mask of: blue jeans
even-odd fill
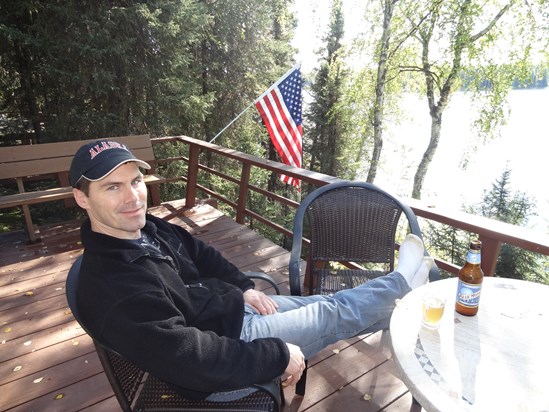
[[[400,299],[411,290],[406,281],[399,272],[393,273],[377,278],[355,288],[341,291],[329,296],[314,295],[310,296],[271,296],[279,306],[277,314],[262,316],[249,305],[245,305],[244,321],[241,336],[241,340],[250,341],[259,338],[276,337],[300,347],[306,359],[307,359],[327,346],[340,340],[350,338],[363,333],[372,332],[387,328],[395,305],[395,299]]]

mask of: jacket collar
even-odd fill
[[[91,223],[88,217],[81,226],[81,233],[82,243],[86,252],[102,255],[106,257],[115,257],[129,263],[147,254],[137,243],[95,232],[91,230]],[[149,220],[149,215],[147,215],[147,221],[142,231],[145,231],[153,236],[157,234],[157,226]]]

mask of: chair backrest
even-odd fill
[[[146,377],[146,373],[132,363],[127,361],[115,352],[108,350],[97,343],[82,321],[78,310],[77,301],[77,292],[81,263],[84,256],[79,256],[72,265],[68,273],[66,283],[66,295],[68,304],[75,319],[92,339],[101,363],[117,399],[123,411],[132,411],[131,405],[137,394],[140,386]]]
[[[319,261],[343,261],[360,263],[364,262],[385,264],[388,268],[387,272],[394,270],[397,231],[403,215],[406,219],[410,232],[421,237],[421,231],[416,217],[411,208],[394,196],[374,185],[366,182],[339,182],[320,187],[309,194],[301,203],[296,212],[294,223],[293,244],[290,262],[290,274],[295,273],[300,256],[304,227],[310,240],[309,255],[309,264]],[[292,294],[300,294],[299,280],[294,276],[290,278]]]

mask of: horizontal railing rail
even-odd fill
[[[166,159],[157,159],[159,164],[176,161],[183,161],[187,163],[187,175],[180,178],[186,182],[185,202],[187,207],[195,207],[198,190],[234,208],[236,222],[243,224],[246,218],[258,221],[287,236],[292,236],[292,231],[270,220],[247,208],[249,191],[256,192],[274,201],[295,209],[300,203],[256,186],[250,183],[250,174],[253,167],[291,176],[313,186],[321,186],[342,180],[331,176],[285,165],[281,163],[264,159],[186,136],[173,136],[150,139],[154,145],[168,142],[188,145],[188,157],[182,156]],[[476,234],[483,243],[483,253],[482,266],[485,274],[493,276],[502,243],[510,244],[523,249],[549,256],[549,235],[498,221],[462,212],[445,210],[427,206],[419,200],[408,198],[401,199],[410,206],[417,216],[431,222],[436,222]],[[238,186],[238,199],[232,200],[221,194],[200,184],[198,178],[199,171],[217,176]],[[240,177],[231,176],[200,163],[200,157],[202,153],[219,155],[240,163]],[[456,265],[435,257],[438,267],[457,276],[458,269]]]

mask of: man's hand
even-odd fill
[[[262,315],[268,315],[273,314],[277,312],[278,306],[274,300],[262,292],[253,289],[249,289],[243,293],[244,301],[258,311]]]
[[[287,375],[285,382],[285,384],[294,385],[299,381],[305,368],[305,361],[304,356],[301,350],[298,346],[288,343],[286,343],[290,352],[290,359],[287,367],[285,371]]]

